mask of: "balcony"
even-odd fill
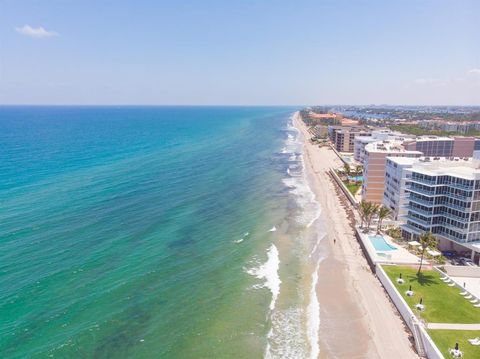
[[[458,227],[447,224],[441,223],[437,223],[432,226],[435,226],[439,227],[442,229],[448,229],[461,234],[467,234],[468,232],[468,228],[458,228]]]
[[[473,183],[471,186],[467,186],[459,184],[451,183],[441,184],[449,187],[464,190],[471,191],[475,190],[474,189]]]
[[[465,196],[460,194],[452,193],[447,193],[449,192],[445,193],[437,194],[437,196],[445,196],[450,198],[462,200],[467,201],[472,200],[472,194],[468,195],[470,196]]]
[[[411,205],[409,205],[405,206],[407,210],[409,210],[418,213],[422,215],[431,216],[433,215],[433,211],[432,210],[428,211],[421,209],[417,207],[415,207]]]
[[[419,228],[416,226],[408,222],[404,223],[406,224],[401,225],[401,229],[402,227],[410,232],[420,233],[419,234],[432,230],[431,229],[430,227],[426,227],[422,225],[421,224],[421,228]],[[408,220],[409,220],[409,218],[405,218]]]
[[[459,243],[465,243],[468,241],[465,239],[460,239],[453,236],[449,234],[442,232],[434,234],[440,236],[452,241]]]
[[[430,186],[434,186],[436,185],[436,181],[434,181],[422,179],[412,177],[408,179],[410,180],[410,181],[421,184]]]
[[[464,207],[450,203],[446,202],[442,202],[435,204],[435,207],[440,207],[442,206],[460,211],[466,213],[470,213],[471,211],[470,206],[466,207]]]
[[[463,218],[451,213],[448,213],[443,211],[440,213],[432,215],[435,217],[439,216],[449,218],[451,218],[457,221],[464,223],[469,223],[470,221],[468,217],[467,218]]]
[[[433,201],[434,200],[425,200],[423,199],[410,196],[408,199],[408,202],[413,203],[411,202],[416,203],[429,207],[434,207],[435,205]]]
[[[431,221],[426,221],[422,219],[415,217],[414,217],[409,214],[407,214],[406,219],[419,224],[425,227],[430,227],[432,226]]]
[[[410,192],[418,193],[423,195],[431,197],[435,196],[435,192],[431,190],[430,191],[426,190],[413,186],[406,186],[406,190],[407,190]]]
[[[436,183],[436,181],[423,180],[416,178],[408,178],[409,181],[424,185],[437,187],[444,186],[462,190],[473,191],[474,189],[474,185],[464,185],[451,182],[441,183]]]

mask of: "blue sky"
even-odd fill
[[[275,0],[203,1],[0,0],[0,104],[206,104],[300,105],[307,104],[443,104],[480,105],[480,0],[409,0],[387,1],[374,0],[284,1]]]

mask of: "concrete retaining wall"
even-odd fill
[[[420,331],[421,333],[425,351],[428,359],[445,359],[445,358],[428,334],[425,328],[421,327],[420,326]]]
[[[374,259],[376,255],[375,251],[372,252],[371,248],[368,247],[363,241],[361,235],[360,230],[357,226],[355,233],[356,238],[360,245],[366,259],[373,273],[374,272],[375,274],[375,259]]]
[[[349,201],[356,207],[358,206],[358,202],[357,201],[351,193],[337,174],[334,169],[330,169],[330,171],[329,171],[331,175],[335,181],[339,186],[346,196]]]
[[[330,147],[343,163],[349,163],[345,161],[345,160],[341,155],[336,149],[334,145],[332,144],[330,144]]]
[[[389,278],[381,266],[377,263],[376,268],[376,275],[389,295],[406,324],[412,332],[415,330],[414,323],[419,323],[413,312],[408,305]],[[417,340],[421,340],[425,352],[428,359],[444,359],[444,357],[434,343],[423,326],[421,325],[415,325],[419,330],[419,335]],[[417,336],[413,335],[416,339]]]
[[[415,316],[413,312],[400,294],[387,275],[381,266],[382,265],[377,264],[376,269],[376,274],[378,278],[389,295],[391,299],[400,313],[405,322],[410,329],[413,330],[413,325],[412,320]]]

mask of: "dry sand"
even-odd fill
[[[310,184],[322,209],[322,214],[327,232],[327,238],[322,241],[322,250],[326,255],[319,268],[319,280],[317,290],[320,306],[320,330],[319,334],[320,358],[419,358],[413,349],[411,336],[401,318],[380,283],[370,269],[359,245],[354,235],[353,226],[356,213],[334,184],[328,172],[329,168],[341,166],[341,161],[330,148],[312,145],[308,140],[311,136],[298,116],[294,116],[294,124],[302,133],[305,140],[304,153],[305,164]],[[336,245],[332,242],[336,237]]]

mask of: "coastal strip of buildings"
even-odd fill
[[[430,231],[437,237],[439,249],[470,253],[472,258],[476,263],[480,263],[480,138],[461,136],[448,137],[407,135],[385,129],[372,130],[363,126],[352,126],[328,126],[328,135],[332,146],[340,153],[349,154],[355,164],[363,166],[363,180],[361,192],[361,198],[366,201],[384,205],[392,211],[391,217],[401,227],[403,239],[416,240],[423,232]]]

